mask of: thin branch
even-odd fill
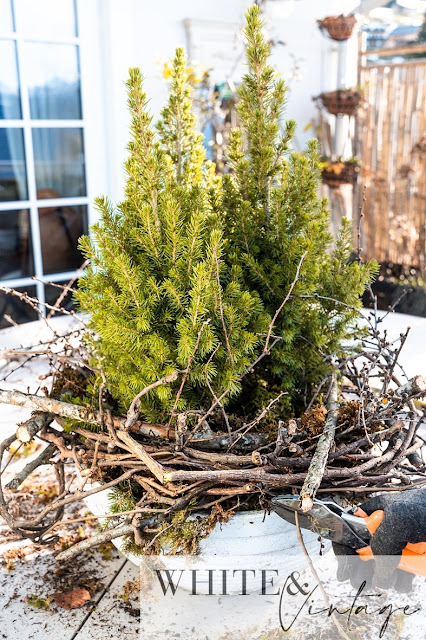
[[[193,429],[190,433],[187,440],[191,440],[197,431],[205,421],[213,412],[218,405],[229,393],[231,389],[227,389],[212,403],[210,407],[201,417]],[[243,373],[237,378],[236,382],[241,381],[247,374],[251,373],[256,365],[265,357],[269,355],[272,349],[282,338],[278,336],[279,337],[275,337],[273,342],[270,346],[267,351],[263,350],[261,354],[257,357],[255,361],[247,367]]]
[[[280,399],[283,395],[287,395],[287,392],[281,391],[279,395],[271,400],[268,404],[259,414],[255,419],[248,424],[243,425],[240,429],[234,431],[232,435],[238,434],[237,438],[229,445],[228,451],[230,451],[234,445],[238,443],[241,438],[245,437],[249,430],[256,426],[269,412],[275,403],[276,404]],[[237,433],[241,431],[243,433]]]
[[[302,510],[305,512],[312,509],[314,496],[321,483],[326,466],[330,449],[334,439],[338,415],[338,408],[337,399],[338,393],[337,382],[333,376],[332,385],[327,406],[328,412],[326,423],[322,434],[319,440],[300,494],[302,502]]]
[[[75,544],[64,551],[62,551],[56,555],[56,560],[62,562],[68,561],[74,558],[84,551],[86,551],[94,547],[122,536],[133,534],[133,528],[131,523],[126,522],[125,524],[121,524],[114,528],[101,532]]]
[[[51,413],[34,413],[28,420],[18,425],[16,433],[16,439],[20,442],[29,444],[35,435],[47,426],[53,421],[54,417]]]
[[[136,471],[134,470],[129,470],[113,480],[87,491],[77,491],[66,498],[61,498],[61,494],[57,500],[48,505],[40,514],[31,520],[22,520],[16,521],[16,525],[21,528],[32,527],[42,522],[45,517],[54,510],[67,504],[71,504],[88,496],[93,495],[101,491],[104,491],[123,482],[133,476]]]
[[[395,367],[402,349],[407,339],[409,331],[410,331],[410,327],[407,327],[405,334],[400,334],[400,343],[395,353],[394,358],[391,365],[389,369],[386,373],[382,389],[382,394],[386,393],[389,383],[392,379]]]
[[[196,342],[193,351],[188,360],[187,366],[184,372],[179,390],[178,390],[167,427],[169,429],[178,406],[179,400],[183,391],[184,386],[188,377],[193,360],[198,349],[201,337],[206,327],[210,322],[210,320],[205,320],[202,324],[197,336]]]
[[[4,403],[31,409],[37,411],[59,415],[66,418],[70,418],[93,424],[99,424],[99,411],[93,411],[89,408],[64,402],[51,398],[43,397],[32,394],[28,394],[14,390],[4,390],[0,389],[0,403]]]
[[[310,557],[304,542],[299,523],[298,514],[295,510],[295,521],[297,533],[297,537],[300,544],[307,560],[310,570],[314,578],[318,585],[328,610],[331,618],[338,631],[345,640],[352,640],[346,633],[338,621],[332,609],[332,607],[321,581]]]
[[[64,526],[77,523],[90,521],[92,519],[100,520],[103,519],[113,519],[122,517],[128,515],[133,515],[138,513],[151,514],[156,514],[167,513],[168,509],[149,508],[141,507],[136,507],[135,509],[113,513],[96,514],[90,513],[86,516],[70,519],[62,520],[60,523],[60,527]]]
[[[289,290],[286,296],[281,304],[276,311],[268,329],[267,336],[263,350],[265,354],[268,351],[269,343],[271,336],[272,330],[278,316],[289,299],[293,290],[293,289],[297,282],[299,277],[299,273],[304,259],[309,251],[305,251],[302,256],[297,267],[295,277],[293,281],[290,286]]]
[[[59,285],[62,290],[61,294],[59,296],[53,305],[54,309],[51,309],[47,315],[47,319],[49,320],[55,312],[55,309],[58,311],[61,311],[61,304],[69,292],[71,291],[74,284],[80,277],[83,270],[87,267],[91,260],[86,259],[78,269],[76,275],[69,281],[67,285]],[[55,286],[56,283],[47,283],[51,286]]]
[[[7,489],[13,490],[17,489],[26,479],[32,473],[40,466],[44,465],[49,463],[50,458],[54,455],[56,449],[55,445],[51,444],[46,447],[43,450],[40,454],[26,465],[6,486]]]
[[[31,297],[27,293],[23,293],[14,289],[4,286],[0,286],[0,290],[6,294],[12,295],[25,302],[35,310],[38,314],[41,320],[43,320],[49,329],[56,335],[57,335],[48,322],[43,313],[39,310],[39,305],[43,306],[47,309],[53,310],[55,312],[59,311],[65,315],[74,316],[77,314],[74,310],[69,311],[61,307],[56,307],[50,304],[45,302],[41,302],[36,298]]]
[[[128,430],[135,424],[138,418],[140,409],[140,399],[145,395],[151,391],[163,385],[172,383],[177,379],[180,372],[174,370],[172,373],[166,376],[147,386],[135,396],[128,410],[124,428]]]
[[[130,434],[123,430],[119,429],[117,432],[117,437],[122,441],[123,441],[136,457],[142,461],[159,481],[164,485],[165,470],[160,463],[158,463],[155,459],[151,457],[142,444],[138,443]]]

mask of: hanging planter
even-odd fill
[[[330,114],[337,115],[346,115],[350,116],[355,115],[363,100],[364,95],[361,91],[350,89],[342,89],[329,92],[325,92],[314,98],[318,105],[324,107]]]
[[[342,14],[338,16],[330,16],[318,21],[318,25],[321,31],[326,32],[331,39],[338,41],[344,41],[350,38],[357,22],[355,16],[345,16]]]
[[[321,173],[322,177],[322,182],[333,188],[337,188],[344,184],[352,184],[356,181],[356,176],[360,168],[358,161],[353,159],[345,161],[340,160],[334,161],[326,161],[323,165]]]

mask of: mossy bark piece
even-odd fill
[[[407,383],[395,390],[395,395],[402,396],[406,395],[407,397],[418,396],[422,396],[422,397],[426,395],[426,378],[420,375],[414,377],[410,379]]]

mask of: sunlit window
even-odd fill
[[[87,231],[87,197],[84,134],[85,126],[81,100],[80,51],[76,6],[74,0],[0,0],[0,146],[0,284],[36,295],[41,301],[53,302],[58,295],[57,283],[66,282],[74,277],[83,260],[77,246],[78,237]],[[7,326],[5,315],[15,321],[33,320],[33,312],[25,313],[25,307],[16,300],[0,292],[0,326]]]

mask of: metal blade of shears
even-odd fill
[[[325,538],[346,546],[357,549],[368,545],[371,536],[362,518],[354,516],[346,512],[336,504],[315,499],[312,509],[306,513],[302,511],[299,496],[291,495],[272,497],[271,504],[272,509],[281,517],[292,524],[296,524],[295,511],[298,515],[299,526],[312,531]]]

